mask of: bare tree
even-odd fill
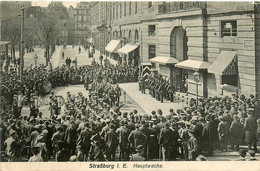
[[[57,22],[58,22],[57,18],[48,14],[44,14],[43,17],[41,17],[38,19],[36,24],[35,24],[37,28],[36,34],[39,40],[44,44],[45,48],[46,65],[47,67],[49,60],[50,62],[50,46],[55,43],[57,35],[56,26],[57,28]]]

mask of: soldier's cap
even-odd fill
[[[159,109],[157,110],[158,114],[162,114],[162,111],[163,110]]]
[[[154,115],[157,113],[154,111],[152,111],[151,114]]]
[[[174,111],[171,107],[169,111],[172,112]]]
[[[138,145],[136,148],[136,152],[140,152],[145,149],[143,147],[142,145]]]

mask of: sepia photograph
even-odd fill
[[[124,168],[133,169],[155,168],[161,171],[164,167],[163,163],[167,163],[169,169],[175,163],[192,161],[197,162],[252,161],[260,160],[260,1],[47,1],[6,1],[0,0],[0,11],[1,30],[0,39],[0,129],[1,151],[0,162],[17,162],[21,163],[36,162],[88,162],[87,169],[107,169]]]

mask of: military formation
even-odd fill
[[[138,82],[139,84],[139,91],[140,91],[145,94],[146,93],[145,90],[147,89],[149,90],[149,94],[154,98],[163,103],[164,99],[169,101],[172,102],[174,101],[174,94],[176,90],[174,85],[173,84],[169,79],[163,78],[163,76],[159,74],[153,75],[155,74],[151,74],[147,79],[140,77]]]

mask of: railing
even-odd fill
[[[167,14],[176,12],[181,11],[189,11],[193,10],[206,8],[206,3],[208,2],[199,2],[193,1],[195,2],[174,2],[159,4],[158,7],[158,14]]]

